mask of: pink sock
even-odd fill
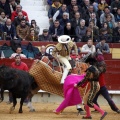
[[[86,117],[90,117],[91,116],[90,111],[90,109],[88,105],[85,105],[86,115]]]
[[[104,113],[105,112],[101,109],[95,104],[94,105],[94,109],[98,111],[103,115]]]

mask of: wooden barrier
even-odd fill
[[[57,42],[48,42],[34,41],[35,42],[28,41],[21,41],[21,44],[24,45],[28,44],[30,42],[35,46],[38,46],[45,45],[45,46],[49,44],[57,44]],[[120,48],[120,43],[108,43],[110,48]],[[0,45],[3,45],[5,43],[9,45],[10,45],[10,41],[0,40]],[[76,43],[78,47],[82,47],[85,43],[86,45],[86,42],[78,42],[80,43]],[[97,43],[94,43],[95,46]]]
[[[107,65],[107,71],[105,75],[106,84],[108,89],[111,90],[120,90],[120,60],[105,60],[105,61]],[[0,59],[0,65],[4,64],[8,66],[12,65],[11,64],[14,60],[15,59],[11,59],[3,58],[5,59]],[[35,60],[27,59],[22,59],[22,61],[26,63],[28,66],[30,68],[32,64],[34,61]]]

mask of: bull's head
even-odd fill
[[[5,89],[9,89],[13,86],[13,82],[14,78],[15,70],[12,69],[4,65],[0,66],[0,85],[4,87]]]

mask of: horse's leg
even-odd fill
[[[33,106],[32,105],[32,99],[33,95],[30,91],[28,95],[29,102],[28,100],[28,105],[27,105],[30,110],[30,112],[34,112],[35,110]]]
[[[16,97],[12,92],[13,101],[13,105],[14,106],[10,107],[10,113],[14,110],[17,103]]]
[[[35,110],[33,106],[32,105],[32,98],[29,99],[31,100],[27,103],[29,104],[27,105],[30,110],[30,112],[35,112]]]

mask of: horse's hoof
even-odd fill
[[[4,100],[0,99],[0,103]]]
[[[16,108],[12,106],[11,108],[10,106],[10,112],[8,113],[12,113],[12,111]]]
[[[23,111],[19,111],[19,113],[23,113]]]
[[[28,112],[35,112],[35,109],[32,109]]]

